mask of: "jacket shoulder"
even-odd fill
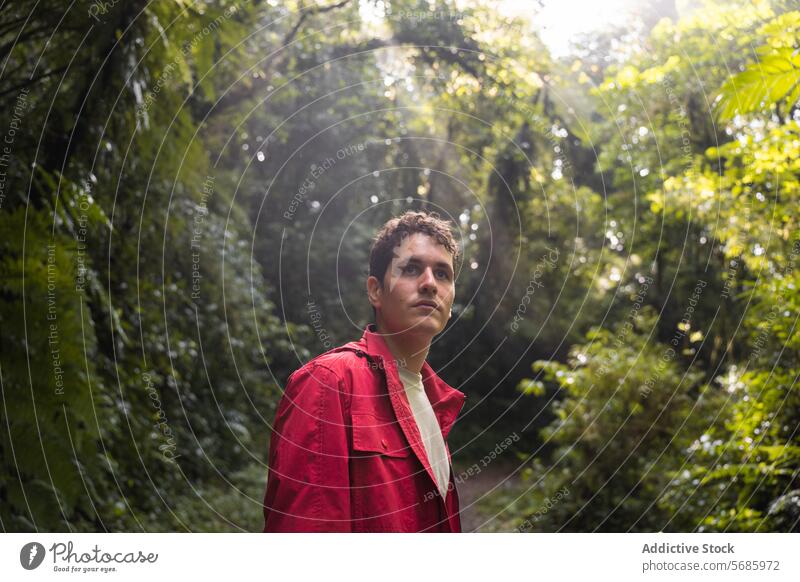
[[[365,364],[366,358],[363,351],[360,348],[357,343],[353,342],[331,350],[315,357],[295,371],[289,378],[291,380],[293,376],[298,376],[319,369],[325,370],[338,379],[344,381],[352,377],[353,372],[363,368],[368,368]]]

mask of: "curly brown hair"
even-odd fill
[[[442,219],[436,212],[408,211],[401,215],[391,219],[385,223],[376,235],[371,249],[369,261],[369,274],[376,277],[382,284],[387,269],[393,257],[394,248],[400,245],[405,238],[416,233],[422,233],[432,237],[452,255],[452,265],[455,273],[460,256],[460,249],[454,237],[450,222]]]

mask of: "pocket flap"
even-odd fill
[[[392,457],[406,457],[412,454],[412,450],[403,435],[402,430],[396,420],[387,420],[378,418],[371,415],[354,413],[352,419],[353,448],[358,451],[371,452]]]

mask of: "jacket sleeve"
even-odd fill
[[[300,369],[291,375],[277,410],[270,443],[268,478],[264,504],[264,532],[351,532],[351,517],[348,434],[342,404],[342,382],[334,372],[323,365],[312,365]]]

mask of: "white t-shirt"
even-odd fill
[[[450,467],[440,426],[423,386],[421,373],[416,373],[398,365],[398,372],[413,412],[414,417],[422,438],[423,444],[430,464],[437,481],[437,485],[442,498],[446,497],[450,475]]]

